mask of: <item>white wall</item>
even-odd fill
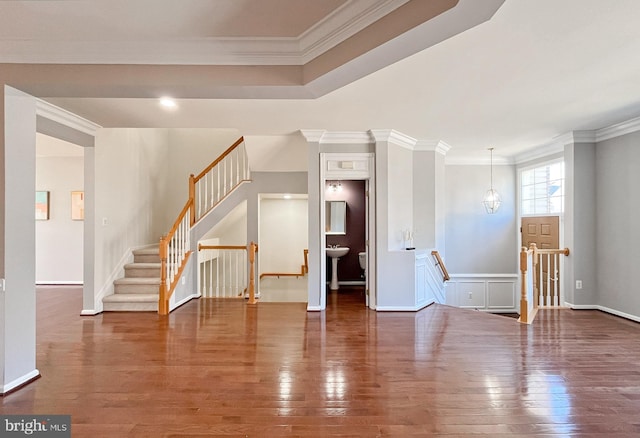
[[[268,272],[273,273],[299,273],[304,260],[303,250],[308,248],[308,204],[307,199],[282,199],[262,198],[260,202],[259,245],[259,265],[260,273]]]
[[[486,165],[447,165],[446,170],[446,201],[447,205],[445,238],[446,242],[446,266],[450,274],[497,274],[516,273],[518,268],[516,201],[516,174],[515,167],[510,165],[493,165],[493,185],[502,198],[502,205],[496,214],[487,214],[481,202],[490,184],[490,167]]]
[[[417,248],[434,248],[436,240],[436,195],[435,191],[436,181],[436,165],[435,156],[436,152],[432,151],[417,151],[413,153],[413,210],[414,246]]]
[[[247,244],[247,202],[245,199],[235,207],[200,239],[205,240],[216,239],[217,243],[213,245],[242,245]]]
[[[98,299],[104,292],[103,288],[113,287],[109,281],[123,258],[129,253],[130,249],[159,242],[160,236],[168,230],[165,218],[168,183],[169,149],[166,129],[101,129],[97,132],[95,147],[95,211],[96,215],[95,246],[96,250],[94,278]]]
[[[387,244],[389,250],[401,250],[405,249],[405,244],[403,240],[403,231],[407,230],[414,231],[413,216],[413,152],[406,148],[396,145],[392,143],[388,143],[387,168],[387,177],[388,195],[386,208],[388,209],[388,239]],[[378,204],[379,207],[385,207]]]
[[[36,221],[36,282],[52,284],[61,283],[83,283],[83,235],[84,221],[71,220],[71,191],[83,191],[84,176],[84,156],[48,156],[46,157],[36,157],[36,190],[50,191],[50,219],[45,221]],[[69,144],[68,148],[75,148],[82,151],[81,147]],[[42,137],[38,136],[38,142]]]
[[[4,85],[4,130],[2,159],[3,193],[4,198],[2,219],[3,225],[0,235],[2,240],[2,271],[5,282],[5,290],[0,293],[0,392],[4,393],[38,376],[39,372],[36,368],[36,326],[34,200],[35,184],[35,158],[36,108],[35,98],[10,87]]]
[[[188,199],[188,181],[191,174],[197,175],[217,158],[242,135],[236,129],[201,129],[189,128],[179,129],[167,129],[168,155],[168,182],[165,201],[164,220],[168,229],[173,223],[184,206]]]
[[[636,281],[636,269],[640,264],[640,232],[638,226],[640,215],[640,202],[638,202],[638,189],[640,185],[640,131],[598,143],[596,148],[595,163],[595,172],[597,205],[590,205],[596,213],[597,258],[594,269],[597,273],[597,304],[612,310],[631,315],[640,320],[640,298]],[[576,301],[582,295],[582,291],[576,290]],[[593,240],[593,236],[584,235],[580,238]]]

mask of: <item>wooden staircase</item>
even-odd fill
[[[158,308],[161,267],[159,248],[156,246],[151,248],[133,250],[134,261],[124,266],[125,276],[114,281],[114,294],[107,296],[103,298],[103,311],[150,311],[157,312]]]

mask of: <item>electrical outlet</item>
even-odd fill
[[[582,289],[582,281],[580,280],[576,280],[576,289]]]
[[[468,298],[471,299],[472,299],[472,294],[473,296],[472,292],[468,292]]]
[[[182,285],[185,285],[186,283],[186,278],[183,276],[181,279]]]

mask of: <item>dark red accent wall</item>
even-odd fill
[[[346,225],[346,235],[327,235],[325,245],[337,245],[350,248],[349,253],[338,261],[338,277],[339,281],[361,281],[365,279],[362,276],[363,272],[359,265],[358,254],[365,251],[366,221],[366,208],[365,193],[366,181],[362,180],[341,180],[342,191],[331,193],[327,184],[326,200],[343,200],[347,202]],[[327,282],[331,277],[331,261],[328,257],[327,264]]]

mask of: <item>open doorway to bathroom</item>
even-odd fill
[[[337,294],[355,294],[361,297],[363,303],[367,305],[366,294],[366,269],[367,261],[366,257],[367,237],[367,180],[327,180],[325,188],[325,212],[327,216],[325,220],[325,243],[327,247],[349,248],[348,252],[335,260],[330,256],[326,264],[327,294],[327,305],[338,304]],[[339,213],[334,213],[332,206],[340,206]],[[339,222],[338,227],[331,227],[332,222]],[[338,268],[334,277],[334,265]]]

